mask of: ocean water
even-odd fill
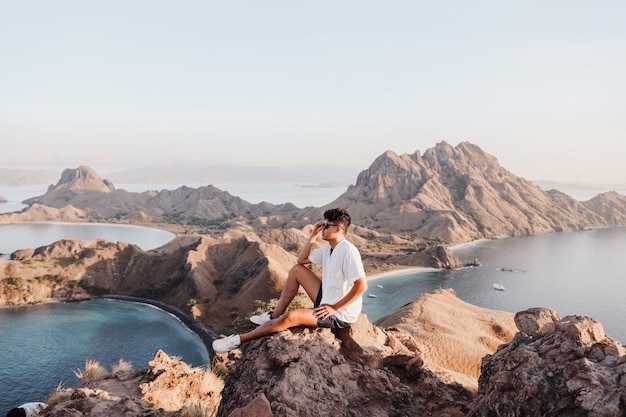
[[[438,271],[416,272],[402,272],[372,280],[367,291],[378,298],[364,297],[364,311],[372,321],[391,313],[401,306],[411,301],[421,294],[441,288],[453,288],[460,299],[477,306],[515,313],[533,307],[545,307],[553,309],[562,316],[577,315],[594,317],[602,323],[607,335],[626,344],[626,304],[623,299],[626,292],[626,264],[622,261],[626,250],[626,227],[597,229],[580,232],[544,234],[539,236],[486,240],[453,248],[454,252],[465,264],[479,258],[482,266]],[[494,290],[493,283],[504,285],[505,291]]]
[[[18,249],[35,248],[53,243],[62,239],[87,240],[103,239],[113,242],[127,242],[138,246],[142,249],[147,251],[161,246],[169,242],[175,237],[174,233],[159,229],[128,225],[92,223],[68,223],[46,222],[35,222],[31,223],[19,223],[0,225],[0,258],[9,259],[10,254]]]
[[[96,360],[108,370],[121,358],[132,363],[134,369],[145,368],[157,350],[161,349],[170,355],[180,357],[192,366],[207,366],[209,362],[208,352],[200,338],[172,315],[149,305],[112,300],[94,300],[80,303],[53,303],[17,308],[0,308],[0,355],[2,362],[0,369],[0,416],[4,416],[9,409],[25,402],[45,400],[50,392],[61,382],[67,387],[79,386],[79,381],[72,371],[85,368],[85,360],[90,359]]]

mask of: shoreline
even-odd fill
[[[367,283],[377,280],[391,277],[392,276],[396,277],[400,275],[404,275],[416,273],[429,272],[439,271],[441,269],[429,267],[410,266],[404,267],[400,266],[400,267],[389,270],[381,271],[375,271],[372,275],[368,275],[366,278]]]
[[[208,365],[210,366],[210,364],[215,354],[212,347],[212,341],[218,337],[217,333],[211,328],[200,322],[196,321],[189,317],[189,315],[182,310],[174,306],[160,301],[147,299],[136,297],[120,295],[104,295],[106,296],[94,297],[91,299],[106,299],[139,303],[149,305],[160,309],[170,314],[179,320],[188,328],[197,335],[202,341],[207,351],[210,360]]]

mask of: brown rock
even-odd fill
[[[594,318],[579,316],[567,316],[557,323],[558,328],[567,335],[580,342],[584,346],[590,346],[605,339],[606,336],[602,324]]]
[[[273,417],[269,401],[264,394],[261,394],[244,407],[235,410],[227,417]]]
[[[515,314],[514,320],[517,327],[520,331],[534,338],[540,337],[552,333],[556,330],[556,323],[562,318],[555,311],[545,308],[532,308]]]
[[[479,379],[479,390],[469,416],[516,415],[567,416],[617,416],[626,415],[624,383],[626,379],[626,351],[620,343],[605,336],[601,326],[595,319],[577,316],[569,316],[555,322],[554,331],[541,331],[540,329],[551,328],[550,321],[559,315],[546,309],[537,309],[518,315],[528,326],[533,337],[525,333],[518,333],[512,342],[499,348],[497,352],[484,358]],[[530,319],[543,316],[545,325],[538,325]]]

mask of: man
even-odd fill
[[[30,403],[26,403],[12,409],[7,413],[7,417],[32,417],[38,415],[41,411],[47,407],[47,404],[42,402],[32,402]]]
[[[290,271],[276,307],[273,311],[250,317],[251,321],[260,326],[250,332],[214,340],[212,345],[215,352],[224,353],[239,347],[241,343],[296,326],[321,327],[336,329],[347,328],[357,320],[362,308],[362,294],[368,289],[363,265],[359,251],[354,245],[346,240],[345,236],[351,223],[351,217],[343,208],[328,209],[324,214],[324,221],[316,223],[308,240],[298,256],[297,263]],[[292,300],[296,295],[301,285],[314,303],[314,308],[285,311]],[[306,266],[312,263],[322,267],[322,278],[318,276]],[[319,235],[327,242],[315,250],[311,250]]]

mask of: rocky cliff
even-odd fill
[[[538,308],[516,313],[515,320],[520,331],[510,343],[503,345],[493,354],[486,356],[482,363],[478,394],[468,415],[473,417],[498,415],[517,416],[527,415],[556,416],[626,416],[626,349],[618,342],[605,335],[602,325],[591,317],[571,316],[562,318],[553,310]]]
[[[48,417],[75,416],[101,417],[113,415],[170,417],[190,415],[192,408],[222,417],[347,416],[459,416],[619,416],[625,413],[626,349],[604,334],[601,324],[589,317],[570,316],[561,319],[555,311],[538,308],[512,314],[481,309],[458,300],[452,291],[435,291],[420,298],[391,320],[395,327],[371,324],[363,314],[350,332],[334,333],[327,329],[295,328],[246,343],[241,349],[214,358],[214,370],[227,373],[223,382],[201,369],[193,369],[159,351],[146,370],[117,372],[101,380],[86,383],[83,387],[62,392],[42,414]],[[497,341],[486,344],[479,377],[457,371],[466,363],[481,364],[481,359],[459,347],[455,339],[475,343],[482,340]],[[440,321],[452,311],[459,317],[468,317],[467,321]],[[454,370],[441,365],[442,357],[462,365]],[[493,325],[494,318],[504,318],[502,329]],[[466,386],[467,379],[475,381],[474,388]]]

